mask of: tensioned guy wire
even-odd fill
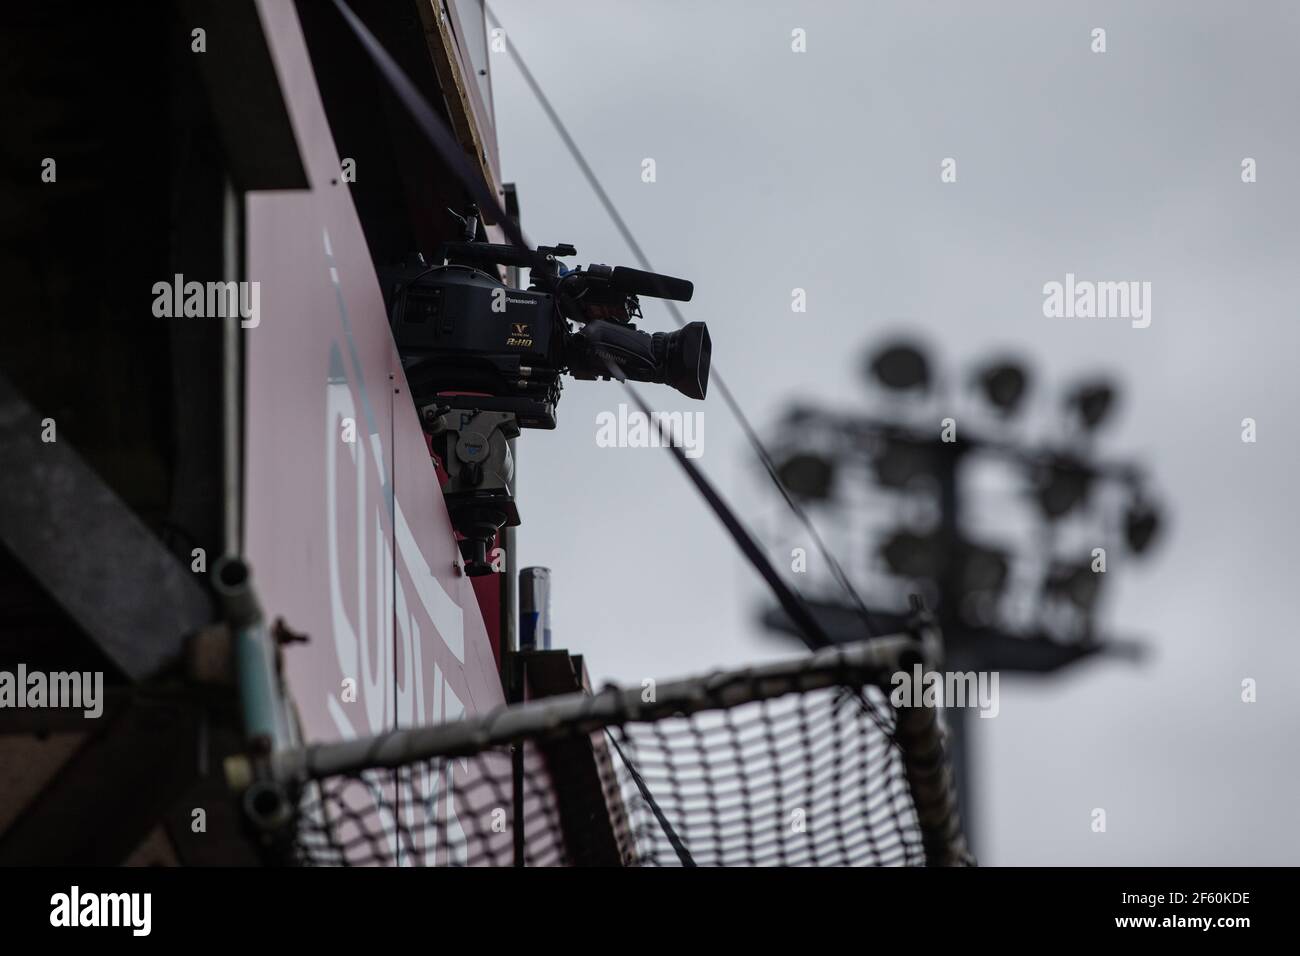
[[[512,243],[528,254],[537,256],[517,223],[507,215],[478,171],[471,164],[449,129],[390,55],[343,0],[333,0],[334,5],[377,68],[442,160],[475,199],[481,208],[490,212]],[[741,551],[767,583],[776,598],[802,632],[805,642],[811,648],[823,647],[832,643],[803,598],[780,576],[731,508],[692,461],[670,444],[669,451],[675,453],[679,463],[726,528]],[[642,410],[648,409],[629,382],[624,383]],[[737,405],[733,410],[744,420]]]
[[[711,379],[738,423],[772,483],[815,543],[818,551],[827,562],[839,584],[855,605],[869,636],[877,636],[881,633],[865,603],[851,582],[838,560],[827,546],[806,512],[781,481],[770,455],[722,376],[716,364],[712,363]],[[506,42],[505,47],[517,69],[641,268],[649,272],[655,272],[652,264],[556,111],[512,42]],[[665,299],[664,304],[679,327],[684,326],[686,322],[675,302]],[[494,27],[505,30],[489,5],[485,3],[484,8],[487,17]]]

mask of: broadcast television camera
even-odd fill
[[[491,573],[490,550],[500,528],[520,523],[512,492],[513,464],[510,442],[522,428],[555,428],[562,373],[589,380],[620,375],[632,380],[668,384],[689,397],[703,400],[707,390],[712,345],[704,322],[690,322],[678,331],[646,333],[631,321],[641,318],[639,295],[689,302],[693,283],[661,274],[597,264],[568,270],[559,260],[577,254],[573,245],[541,246],[534,251],[472,240],[476,230],[472,213],[462,218],[468,241],[444,243],[440,264],[411,263],[386,277],[390,323],[412,395],[446,475],[442,488],[469,575]],[[514,288],[498,279],[495,266],[530,269],[528,289]]]
[[[563,372],[584,380],[610,377],[609,361],[631,380],[667,384],[693,399],[705,398],[712,344],[705,323],[693,322],[674,332],[643,333],[631,320],[641,318],[639,295],[689,302],[694,290],[692,282],[654,273],[596,264],[569,270],[558,259],[577,254],[572,245],[541,246],[532,254],[509,245],[480,242],[444,243],[442,266],[419,266],[396,278],[390,315],[393,332],[417,404],[440,394],[475,393],[474,408],[515,413],[522,428],[554,428]],[[530,284],[526,290],[509,287],[484,268],[497,265],[530,268]]]

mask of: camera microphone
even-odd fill
[[[621,266],[612,268],[609,278],[609,285],[611,290],[630,295],[645,295],[657,298],[686,302],[691,300],[693,293],[693,285],[691,281]]]

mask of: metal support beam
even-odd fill
[[[179,658],[187,635],[213,620],[211,601],[193,573],[179,562],[64,440],[43,441],[42,417],[4,377],[0,375],[0,528],[0,540],[106,655],[133,681],[151,676]]]

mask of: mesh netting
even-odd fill
[[[809,679],[806,669],[781,681],[744,674],[678,686],[667,702],[628,707],[629,693],[613,689],[582,699],[511,707],[463,728],[445,725],[443,756],[394,754],[392,736],[375,738],[366,762],[351,743],[350,763],[390,764],[335,772],[309,750],[303,758],[292,862],[308,865],[527,866],[564,865],[911,865],[965,860],[933,712],[894,711],[874,684]],[[502,713],[517,725],[503,730]]]
[[[430,759],[409,767],[329,777],[306,786],[296,842],[301,863],[318,865],[512,865],[516,862],[515,830],[522,825],[521,861],[526,865],[616,864],[641,865],[896,865],[925,863],[925,855],[902,761],[887,727],[854,696],[828,689],[683,717],[631,723],[601,731],[521,744],[522,813],[516,815],[515,766],[509,746],[464,757]]]
[[[699,865],[888,865],[924,863],[924,851],[901,757],[892,739],[890,725],[859,698],[836,688],[743,705],[729,710],[628,726],[626,753],[666,818]],[[635,788],[631,799],[636,843],[643,865],[677,864],[678,858],[645,798]]]

